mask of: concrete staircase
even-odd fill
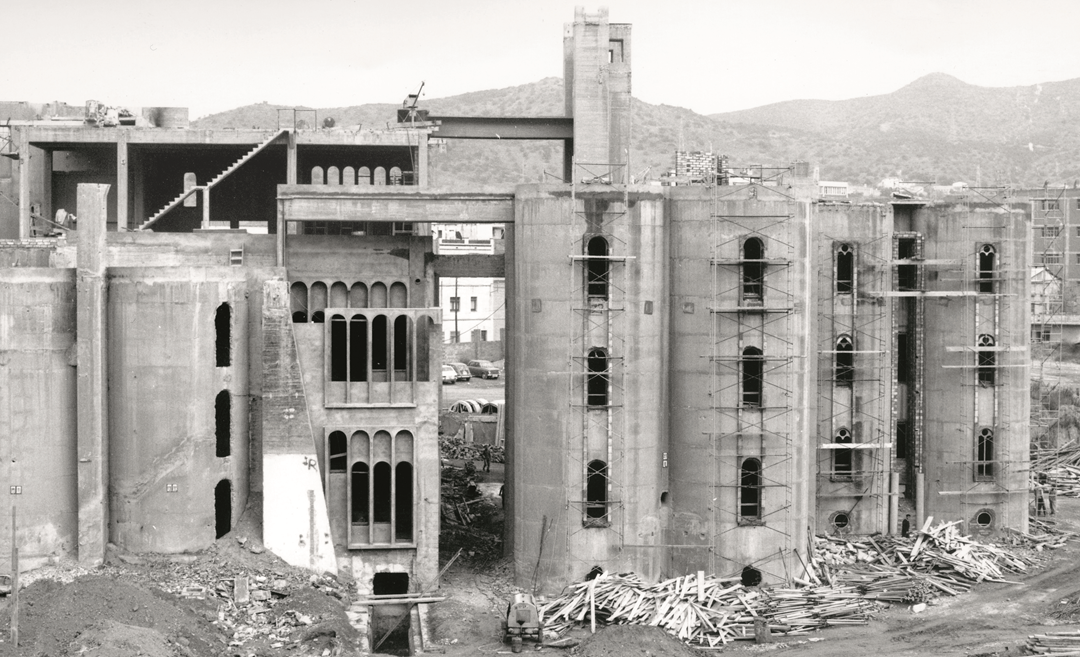
[[[170,211],[179,205],[189,196],[200,191],[212,189],[228,176],[283,135],[288,133],[289,129],[282,129],[256,146],[206,184],[201,186],[197,186],[183,192],[143,223],[135,230],[146,230]]]

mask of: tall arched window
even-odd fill
[[[372,322],[371,351],[372,355],[371,360],[371,366],[373,371],[386,371],[388,363],[388,323],[386,315],[377,315]]]
[[[411,463],[405,462],[399,462],[395,469],[395,505],[396,509],[395,528],[395,536],[398,540],[411,541],[413,529],[412,517],[413,511],[412,490],[413,469]]]
[[[330,367],[331,381],[347,381],[349,359],[348,350],[348,324],[343,316],[335,314],[331,317],[330,336]]]
[[[744,407],[760,408],[763,404],[763,384],[764,362],[762,351],[755,347],[747,347],[742,351],[741,368],[742,387],[741,394],[741,402]]]
[[[216,456],[222,458],[230,456],[231,452],[231,397],[228,390],[221,390],[215,398],[215,422]]]
[[[845,243],[839,246],[836,253],[836,293],[852,293],[854,290],[854,252],[850,244]]]
[[[983,293],[993,293],[995,290],[994,280],[995,276],[995,267],[996,251],[993,245],[986,244],[981,247],[978,256],[978,292]]]
[[[369,466],[363,462],[355,462],[352,467],[351,498],[351,523],[356,524],[368,524],[369,520]]]
[[[375,464],[373,471],[373,478],[372,495],[374,510],[374,523],[391,523],[392,494],[391,465],[383,460]]]
[[[586,387],[587,405],[592,406],[608,406],[609,384],[610,379],[609,372],[609,362],[607,352],[601,348],[594,348],[588,352],[586,360]]]
[[[996,379],[996,352],[982,349],[989,349],[995,346],[994,336],[987,334],[978,335],[977,348],[977,380],[980,385],[985,386],[991,386],[995,385]]]
[[[979,433],[976,440],[976,454],[975,475],[977,479],[992,479],[994,475],[994,431],[990,428],[982,428]]]
[[[607,497],[608,489],[607,464],[601,460],[593,460],[588,463],[587,470],[585,509],[586,522],[591,521],[595,522],[605,519],[607,515]]]
[[[216,367],[227,367],[231,365],[231,306],[227,303],[222,303],[217,309],[215,317],[216,347],[215,353]]]
[[[762,516],[762,472],[761,461],[755,458],[747,458],[741,463],[739,477],[739,518],[745,520],[760,520]]]
[[[293,282],[290,288],[290,300],[292,319],[293,323],[306,323],[308,320],[307,308],[308,304],[308,293],[307,286],[301,282]]]
[[[844,387],[851,387],[854,379],[854,365],[853,354],[854,346],[850,336],[844,333],[837,340],[835,346],[835,381],[837,386]]]
[[[833,450],[833,475],[839,477],[850,477],[853,471],[853,460],[854,450],[849,448],[842,448]],[[841,428],[837,433],[833,442],[839,445],[852,443],[852,438],[850,432],[845,428]]]
[[[330,473],[345,473],[347,470],[347,439],[344,433],[340,431],[334,431],[329,435],[328,442],[328,455],[327,459]]]
[[[362,315],[354,315],[349,322],[349,340],[350,344],[349,359],[349,380],[355,382],[367,381],[367,355],[368,333],[368,322],[366,317]]]
[[[744,301],[761,301],[764,293],[765,260],[765,248],[761,239],[756,237],[750,237],[743,244],[742,281],[742,297]]]
[[[409,327],[409,318],[403,315],[400,315],[394,319],[393,330],[393,369],[404,374],[406,380],[410,380],[408,356],[411,339]],[[396,377],[401,377],[399,373]]]
[[[609,290],[609,279],[610,263],[608,259],[609,253],[609,244],[603,236],[595,236],[588,240],[586,252],[588,259],[586,263],[587,293],[588,297],[597,297],[608,298]]]

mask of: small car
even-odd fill
[[[454,384],[457,379],[457,373],[455,369],[449,365],[443,365],[442,370],[442,384]]]
[[[471,380],[471,373],[467,365],[461,362],[455,362],[448,364],[457,372],[457,381],[467,381]]]
[[[498,379],[501,371],[488,360],[472,360],[468,362],[468,368],[472,376],[485,379]]]

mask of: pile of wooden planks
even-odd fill
[[[595,628],[596,623],[659,626],[686,643],[699,648],[713,648],[737,640],[753,640],[755,636],[755,620],[766,625],[771,633],[787,635],[804,634],[826,626],[856,624],[866,624],[875,607],[853,587],[766,588],[749,588],[742,585],[739,578],[718,578],[700,571],[696,574],[647,585],[635,574],[601,574],[594,579],[573,585],[561,596],[543,605],[541,611],[546,631],[561,633],[573,625],[588,622]]]
[[[1030,635],[1027,645],[1028,650],[1033,654],[1051,654],[1063,657],[1067,655],[1080,655],[1080,631],[1063,631],[1034,635]]]
[[[1057,495],[1067,497],[1080,497],[1080,446],[1071,442],[1057,449],[1033,449],[1031,455],[1031,472],[1033,477],[1032,486],[1038,486],[1040,481],[1045,476],[1047,486],[1052,486],[1056,491]]]

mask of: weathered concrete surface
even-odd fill
[[[451,189],[423,189],[411,186],[384,186],[278,185],[278,199],[285,221],[378,221],[385,222],[510,223],[514,221],[513,194],[509,189],[486,191],[462,191]]]

